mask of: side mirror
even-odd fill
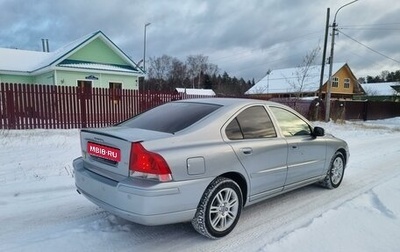
[[[321,127],[314,127],[313,132],[313,136],[317,137],[320,136],[324,136],[325,134],[325,130]]]

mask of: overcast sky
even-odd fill
[[[41,38],[49,38],[50,50],[55,50],[70,42],[95,31],[101,30],[120,48],[137,63],[143,56],[144,24],[151,23],[147,28],[147,46],[146,57],[158,57],[164,54],[185,60],[187,56],[201,54],[209,57],[209,62],[219,66],[221,75],[225,70],[230,75],[256,81],[263,77],[269,69],[297,67],[311,50],[321,46],[321,52],[315,63],[321,65],[325,31],[327,7],[331,12],[331,25],[336,10],[352,0],[220,0],[207,1],[193,0],[139,0],[65,0],[61,1],[49,0],[0,0],[0,47],[41,51]],[[336,37],[334,62],[347,62],[357,77],[373,76],[378,75],[384,70],[395,71],[400,69],[400,0],[360,0],[341,9],[338,13],[336,21],[342,34]],[[327,49],[330,53],[330,41]]]

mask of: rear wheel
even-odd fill
[[[207,237],[215,239],[225,236],[233,230],[239,219],[241,213],[243,202],[243,198],[241,190],[237,183],[230,179],[222,177],[218,177],[210,184],[204,193],[197,209],[195,216],[192,221],[192,224],[196,231]]]
[[[343,155],[341,152],[337,152],[333,157],[327,174],[323,181],[321,181],[321,185],[325,187],[330,189],[337,188],[341,183],[343,179],[345,166],[345,160]]]

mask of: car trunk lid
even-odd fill
[[[172,135],[171,134],[162,132],[151,131],[142,129],[121,127],[109,127],[111,128],[91,129],[85,129],[81,130],[81,140],[82,156],[84,160],[84,165],[86,169],[111,179],[119,181],[129,176],[129,167],[132,142],[141,142],[150,140],[164,138]]]

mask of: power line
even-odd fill
[[[342,25],[340,29],[353,30],[383,30],[387,31],[396,30],[400,30],[399,26],[400,24],[400,23],[383,23],[381,24],[373,24],[355,25]]]
[[[341,27],[358,27],[373,26],[387,26],[396,25],[400,25],[400,23],[384,23],[382,24],[371,24],[355,25],[341,25]]]
[[[371,30],[369,31],[373,30],[386,31],[391,31],[400,30],[400,28],[341,28],[339,29],[346,30]]]
[[[400,61],[399,61],[388,56],[368,46],[353,38],[339,30],[337,31],[342,34],[348,38],[361,45],[365,47],[373,52],[378,54],[382,56],[395,62],[400,64]]]

